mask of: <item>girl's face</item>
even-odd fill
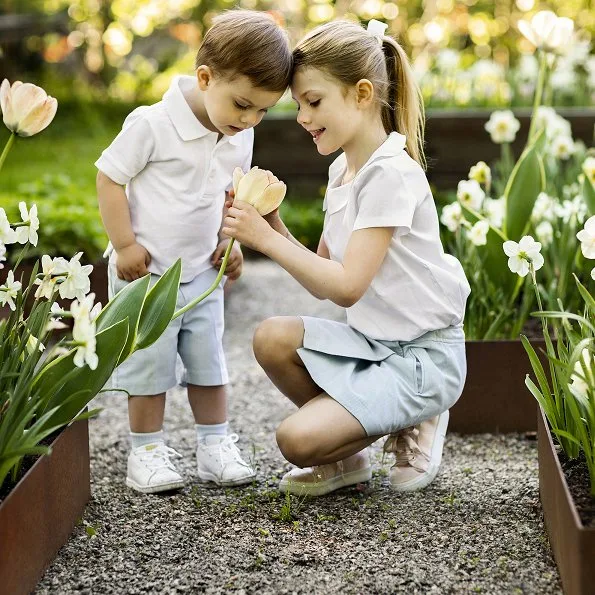
[[[318,151],[322,155],[328,155],[348,145],[362,123],[363,114],[357,105],[355,89],[348,89],[322,71],[314,68],[307,67],[298,69],[294,75],[291,87],[292,95],[298,106],[298,112],[297,121],[311,134]]]

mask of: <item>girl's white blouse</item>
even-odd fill
[[[346,157],[342,153],[329,168],[329,182],[324,201],[325,218],[323,236],[332,260],[341,262],[352,233],[360,229],[375,227],[395,227],[386,257],[367,291],[357,303],[346,309],[348,324],[373,339],[410,341],[429,331],[462,324],[470,288],[461,265],[455,257],[444,253],[439,234],[438,215],[427,179],[421,167],[405,151],[405,137],[394,131],[373,154],[351,182],[341,185],[346,167]]]

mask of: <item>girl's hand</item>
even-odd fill
[[[240,246],[235,242],[230,252],[224,274],[231,280],[236,280],[241,275],[243,263],[243,255]],[[223,261],[223,257],[228,245],[231,240],[227,239],[220,241],[212,256],[211,260],[213,267],[219,270]]]
[[[287,230],[279,214],[279,207],[263,217],[269,224],[274,230],[285,236],[287,235]],[[228,210],[234,203],[234,194],[233,190],[229,192],[230,199],[225,202],[225,206]]]
[[[267,241],[275,232],[265,220],[252,205],[238,200],[235,200],[232,206],[228,209],[221,232],[228,236],[233,237],[243,245],[258,251],[262,251]]]

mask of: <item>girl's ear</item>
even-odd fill
[[[213,78],[213,74],[210,68],[206,65],[202,65],[197,68],[196,73],[197,78],[199,87],[201,91],[205,91],[207,89]]]
[[[358,107],[362,108],[366,108],[373,103],[374,99],[374,88],[371,82],[367,79],[362,79],[357,82],[355,86],[356,94],[356,100]]]

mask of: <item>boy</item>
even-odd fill
[[[196,77],[176,76],[160,103],[135,109],[127,118],[119,135],[96,162],[98,200],[102,219],[113,247],[109,270],[110,296],[138,277],[152,273],[152,284],[178,257],[182,257],[182,275],[177,307],[183,307],[213,283],[229,240],[220,234],[226,194],[231,189],[233,168],[250,169],[254,127],[283,94],[291,79],[292,58],[286,34],[267,14],[234,9],[215,18],[196,57]],[[172,322],[161,338],[150,348],[136,353],[114,373],[113,386],[127,390],[132,449],[128,459],[127,485],[140,492],[151,493],[180,488],[185,482],[170,459],[180,455],[166,445],[163,429],[165,391],[176,385],[175,368],[177,352],[184,363],[190,405],[196,422],[198,478],[226,487],[250,483],[256,474],[236,448],[237,435],[228,433],[226,394],[228,377],[222,346],[223,324],[223,283],[203,302]],[[242,251],[234,246],[225,272],[233,280],[242,274]]]

